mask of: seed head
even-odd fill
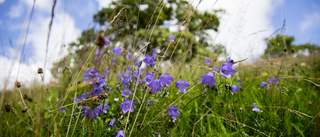
[[[11,104],[9,103],[5,103],[5,108],[6,112],[10,112],[12,108]]]
[[[287,52],[287,48],[284,48],[283,51],[286,52]]]
[[[81,106],[82,104],[83,106],[86,104],[86,100],[82,100],[81,102]]]
[[[101,100],[106,99],[108,98],[108,95],[105,93],[102,93],[98,95],[98,98],[103,99]]]
[[[105,44],[106,42],[105,37],[103,33],[99,33],[101,34],[97,34],[96,37],[96,44],[97,46],[102,48]]]
[[[94,97],[93,96],[92,101],[95,102],[99,101],[99,98],[98,97]]]
[[[24,93],[23,97],[24,99],[28,99],[29,98],[28,94]]]
[[[42,68],[38,68],[38,74],[42,74],[43,73],[43,69]]]
[[[25,107],[22,109],[22,113],[25,113],[28,109],[28,107]]]
[[[16,87],[19,88],[21,87],[21,83],[18,81],[16,81],[15,84]]]

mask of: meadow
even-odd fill
[[[302,55],[292,56],[287,50],[278,56],[266,56],[253,63],[246,63],[247,59],[239,60],[234,60],[230,57],[223,58],[219,53],[192,56],[192,60],[188,55],[192,54],[189,49],[193,48],[191,45],[179,48],[180,52],[172,59],[173,52],[169,52],[173,48],[178,47],[183,35],[178,38],[178,32],[162,37],[164,48],[147,51],[149,43],[144,43],[141,48],[137,46],[132,49],[113,43],[106,34],[109,27],[117,23],[117,16],[123,10],[119,10],[107,27],[94,36],[94,42],[84,44],[86,48],[79,50],[71,57],[75,58],[72,66],[64,66],[52,72],[59,77],[58,81],[49,83],[42,82],[34,82],[31,87],[17,81],[13,90],[1,92],[1,124],[0,136],[7,136],[158,136],[294,136],[320,136],[320,102],[319,98],[320,92],[320,57],[318,52],[311,53],[307,56]],[[39,81],[43,79],[43,71],[41,67],[38,71]],[[151,37],[154,30],[150,29],[143,37]],[[172,53],[167,58],[168,53]]]

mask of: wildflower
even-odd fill
[[[127,56],[128,59],[131,59],[132,55],[131,53],[128,53]]]
[[[174,42],[175,36],[173,34],[168,37],[168,38],[170,42]]]
[[[207,58],[204,60],[205,64],[209,65],[210,64],[210,60]]]
[[[84,93],[80,95],[80,96],[75,99],[74,98],[74,103],[77,102],[81,101],[87,98],[87,92],[84,92]]]
[[[203,93],[204,95],[207,91],[208,90],[204,89]]]
[[[121,50],[123,49],[116,47],[114,49],[113,47],[113,52],[115,56],[121,55]]]
[[[105,48],[110,45],[110,41],[108,37],[105,37],[106,44],[105,42],[104,46]]]
[[[117,133],[117,136],[115,137],[124,137],[124,131],[123,130],[119,130]]]
[[[213,70],[218,71],[219,71],[219,68],[217,67],[213,67]]]
[[[114,127],[113,126],[115,122],[115,118],[113,118],[111,122],[109,124],[110,127]]]
[[[127,71],[131,71],[131,66],[127,66]]]
[[[137,66],[138,67],[141,61],[138,59],[135,61],[135,66]]]
[[[82,107],[81,111],[82,115],[89,117],[90,113],[89,106],[85,106],[83,107]]]
[[[240,84],[239,86],[233,85],[231,86],[233,94],[237,93],[235,92],[238,91],[240,87],[239,88]]]
[[[169,73],[165,74],[160,76],[160,82],[161,86],[167,85],[166,86],[170,87],[170,83],[174,78],[169,75]]]
[[[187,82],[188,81],[177,81],[176,84],[177,89],[178,88],[180,92],[186,93],[185,87],[186,88],[190,86]]]
[[[154,131],[154,134],[156,135],[160,134],[158,132]]]
[[[149,84],[155,77],[155,75],[151,73],[147,72],[147,73],[144,80]]]
[[[260,85],[260,87],[265,88],[268,84],[266,82],[262,81]]]
[[[134,110],[133,106],[135,105],[135,102],[131,101],[127,99],[122,103],[120,104],[120,108],[122,108],[122,111],[124,114],[128,112],[128,111],[133,112]],[[131,110],[130,108],[131,106]]]
[[[231,58],[232,57],[227,58],[226,61],[227,65],[228,63],[232,63],[233,65],[234,62]]]
[[[134,70],[133,72],[133,76],[134,78],[138,78],[139,72],[139,70]],[[143,70],[141,69],[140,69],[140,72]],[[141,73],[140,73],[140,77],[141,77]]]
[[[176,117],[179,116],[180,116],[179,109],[176,108],[176,105],[172,106],[174,107],[169,107],[168,110],[168,116],[172,116],[173,120],[176,120]]]
[[[95,81],[99,80],[100,74],[97,72],[96,71],[93,67],[92,69],[90,69],[86,71],[85,72],[83,76],[84,77],[83,80],[84,83],[89,81],[91,85],[94,81]]]
[[[252,111],[260,112],[264,112],[262,111],[258,108],[257,107],[257,103],[253,103],[253,107]]]
[[[153,52],[152,55],[155,56],[157,55],[157,49],[155,48],[153,48]]]
[[[242,83],[243,81],[239,79],[238,82]]]
[[[129,89],[124,89],[120,92],[122,92],[122,94],[120,94],[126,98],[130,97],[128,96],[132,94]]]
[[[149,56],[147,53],[146,56],[144,60],[143,60],[146,64],[147,68],[149,65],[155,65],[154,62],[154,57],[153,56]]]
[[[148,88],[149,86],[152,90],[152,94],[153,93],[157,91],[161,91],[161,87],[160,82],[159,80],[153,80],[148,84]]]
[[[215,83],[216,83],[214,76],[214,73],[212,72],[210,72],[206,74],[201,76],[202,80],[202,85],[208,84],[211,89],[214,84]]]
[[[151,100],[148,102],[149,101],[146,102],[147,106],[151,106],[149,105],[155,101],[153,99]]]
[[[235,74],[233,73],[238,72],[236,70],[232,68],[233,64],[231,63],[226,63],[228,64],[223,64],[220,69],[220,74],[226,77],[227,78],[231,78],[231,74]]]
[[[100,111],[99,115],[100,114],[103,113],[101,112],[107,113],[107,111],[110,107],[109,108],[108,103],[103,103],[105,104],[99,104],[101,105],[97,106],[97,109],[101,110]],[[103,109],[101,108],[104,107]]]
[[[275,83],[275,84],[279,84],[279,79],[278,78],[274,78],[270,77],[268,81],[270,84]]]
[[[115,63],[116,59],[115,61],[115,58],[112,58],[111,61],[113,63]]]
[[[119,101],[119,98],[114,98],[115,103],[116,102]]]

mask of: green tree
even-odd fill
[[[295,45],[293,43],[295,39],[293,36],[290,36],[278,34],[274,38],[267,40],[267,49],[265,49],[264,55],[267,56],[280,56],[284,55],[284,53],[292,54],[300,50],[302,50],[302,51],[307,49],[310,51],[308,52],[316,51],[320,49],[320,47],[314,44],[306,43],[307,44]]]

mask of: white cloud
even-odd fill
[[[0,0],[0,4],[4,3],[6,1],[4,0]]]
[[[110,6],[108,5],[111,4],[111,0],[96,0],[98,3],[98,8],[99,10],[105,7],[106,7]]]
[[[23,12],[23,5],[19,3],[18,5],[13,5],[10,9],[9,13],[8,14],[10,18],[16,18],[20,17]]]
[[[223,9],[227,12],[223,14],[218,14],[220,21],[219,32],[209,31],[209,33],[212,37],[215,44],[219,43],[224,44],[228,53],[234,60],[238,60],[248,58],[249,62],[253,61],[259,58],[260,55],[262,55],[266,47],[264,40],[265,38],[270,36],[274,30],[271,23],[271,17],[273,13],[274,8],[279,5],[283,3],[283,0],[279,1],[271,0],[244,0],[240,1],[232,0],[215,1],[209,0],[205,0],[199,5],[198,10],[203,11],[211,11],[215,9]],[[199,0],[195,0],[192,5],[195,6],[198,4]]]
[[[308,30],[313,28],[318,27],[320,26],[319,24],[320,20],[320,13],[316,12],[311,14],[306,15],[304,20],[301,22],[300,27],[300,31],[303,32],[307,31]]]
[[[32,50],[33,54],[31,57],[27,58],[25,62],[21,63],[20,67],[20,71],[18,74],[19,57],[17,57],[13,64],[12,73],[9,78],[8,88],[12,88],[16,79],[17,75],[19,74],[18,80],[22,82],[23,85],[29,85],[34,79],[41,80],[37,73],[37,69],[41,67],[43,68],[45,58],[46,44],[47,37],[48,31],[48,27],[50,20],[50,15],[46,14],[43,8],[43,12],[35,14],[31,22],[28,35],[26,46],[32,46]],[[52,68],[52,64],[62,58],[68,53],[67,46],[65,48],[63,45],[75,40],[79,35],[81,31],[75,27],[75,21],[68,13],[62,13],[63,9],[59,3],[56,8],[51,31],[48,52],[46,68],[45,72],[46,82],[50,81],[52,76],[50,70]],[[0,77],[0,88],[3,88],[4,81],[8,74],[12,60],[6,57],[0,56],[1,65],[7,67],[0,67],[0,71],[3,73]],[[9,48],[8,51],[13,54],[18,52],[14,49]]]

